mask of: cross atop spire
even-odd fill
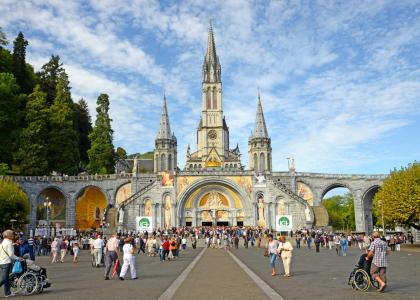
[[[172,139],[172,133],[170,127],[169,116],[168,116],[166,100],[166,95],[164,94],[162,111],[160,123],[160,128],[157,137],[157,139]]]
[[[250,137],[251,138],[269,138],[262,107],[260,94],[258,90],[258,100],[257,111],[256,116],[255,127]]]
[[[203,70],[203,81],[212,83],[221,81],[221,68],[218,57],[216,51],[216,47],[214,39],[213,27],[211,21],[210,22],[208,32],[208,36],[207,51],[204,59]]]

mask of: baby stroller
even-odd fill
[[[11,289],[14,294],[29,295],[37,293],[42,293],[45,288],[49,288],[51,285],[48,281],[45,267],[44,269],[34,264],[34,262],[28,259],[20,262],[22,266],[22,272],[18,273],[10,273],[9,277]]]
[[[349,276],[348,284],[352,286],[352,288],[358,290],[362,291],[366,291],[372,286],[377,289],[379,289],[379,283],[371,277],[370,273],[370,269],[372,260],[366,260],[367,253],[361,255],[358,263]]]

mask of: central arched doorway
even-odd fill
[[[227,179],[204,179],[194,183],[183,192],[179,197],[178,216],[180,226],[250,226],[254,225],[252,215],[252,210],[249,196],[239,187],[233,182]]]

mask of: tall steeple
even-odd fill
[[[166,95],[164,95],[163,104],[160,122],[160,128],[157,137],[157,139],[170,139],[172,138],[170,125],[168,113],[167,108],[166,99]]]
[[[253,138],[269,138],[262,107],[261,102],[260,94],[258,92],[258,100],[257,111],[256,115],[255,126],[251,136]]]
[[[257,171],[263,172],[272,170],[272,161],[271,159],[272,155],[271,140],[268,134],[263,112],[261,101],[260,93],[258,91],[258,101],[256,117],[255,125],[254,129],[249,138],[248,143],[248,150],[250,169]]]
[[[164,94],[163,104],[160,122],[160,126],[159,131],[155,140],[154,161],[154,172],[169,171],[173,171],[177,166],[177,140],[175,136],[171,131],[166,101],[166,97]]]
[[[216,83],[221,82],[221,68],[218,57],[216,52],[216,48],[215,44],[213,30],[211,22],[208,31],[208,36],[207,51],[204,59],[203,68],[203,82],[212,83]]]

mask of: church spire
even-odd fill
[[[208,36],[207,51],[204,59],[203,68],[203,81],[211,83],[221,82],[221,68],[218,57],[216,51],[216,47],[214,39],[213,28],[211,22],[210,23],[208,31]]]
[[[250,138],[269,138],[267,129],[265,121],[261,102],[260,94],[258,91],[258,103],[256,116],[255,127],[252,133]]]
[[[166,96],[165,94],[163,100],[162,115],[161,113],[160,128],[157,137],[157,139],[172,139],[172,134],[170,126],[168,113],[167,110],[166,100]]]

